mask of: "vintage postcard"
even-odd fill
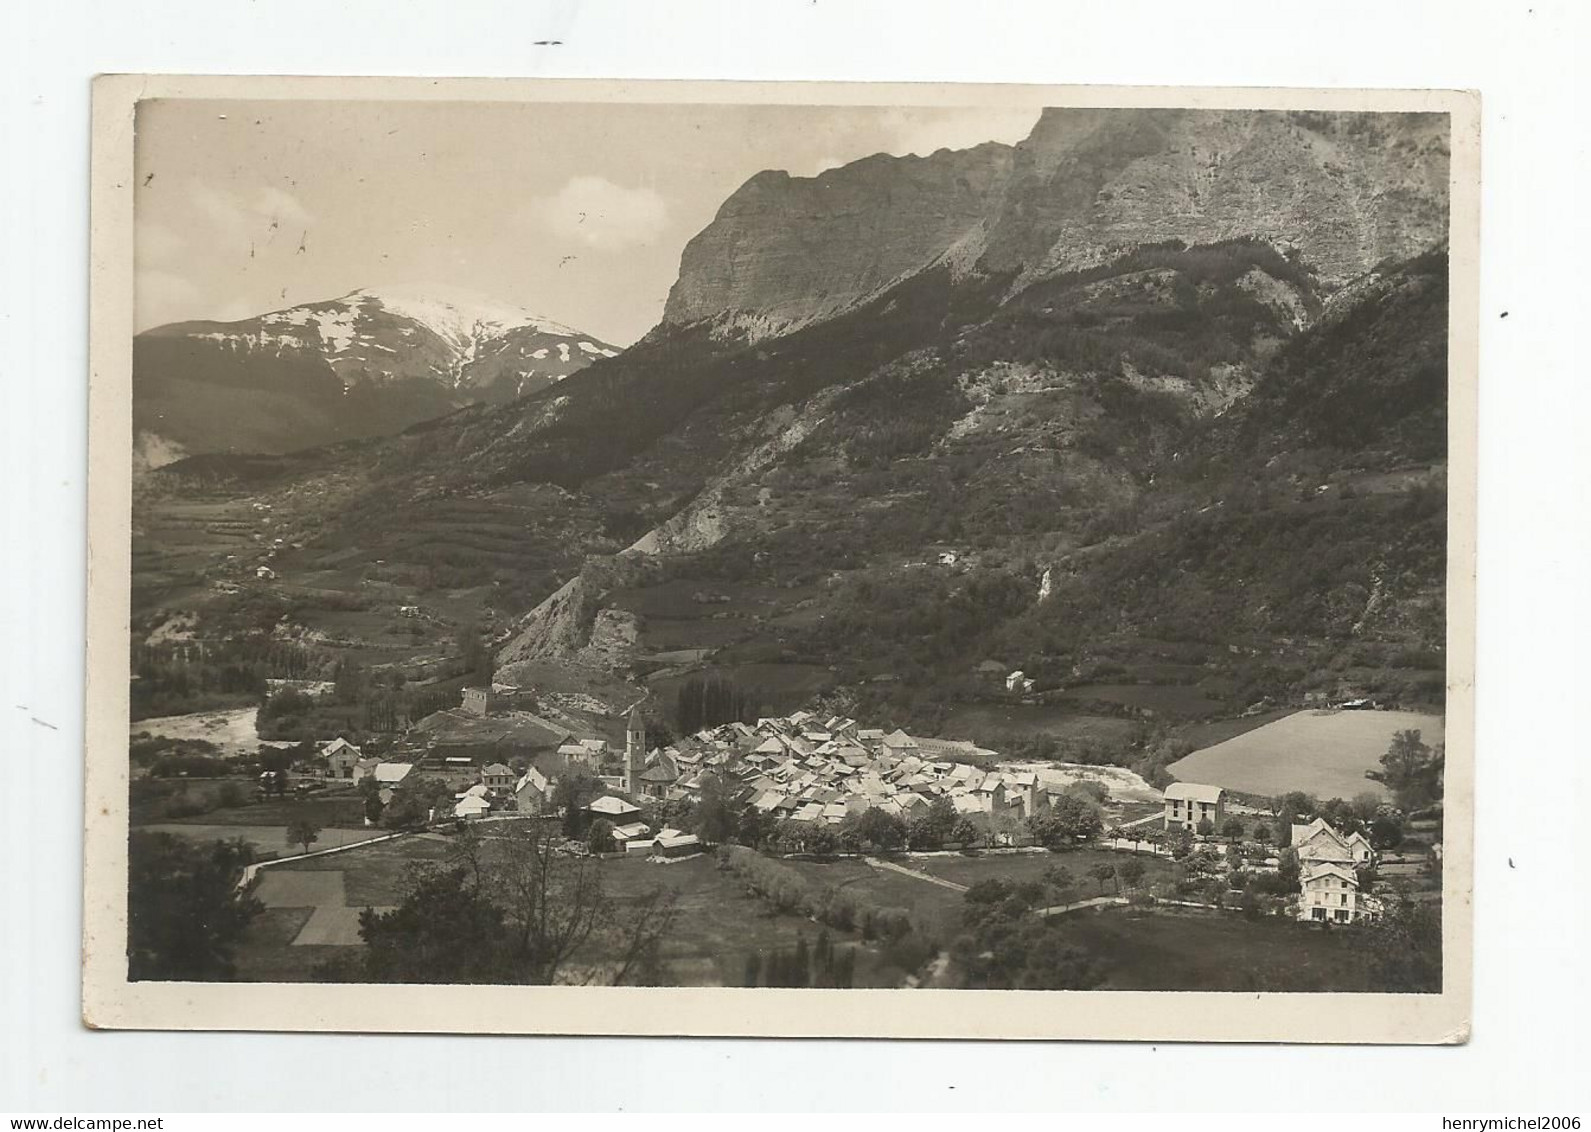
[[[110,76],[95,85],[84,1014],[96,1028],[1444,1043],[1465,1041],[1470,1021],[1474,465],[1479,148],[1477,96],[1463,92]]]

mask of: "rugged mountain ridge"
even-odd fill
[[[1055,691],[1059,682],[1189,680],[1230,706],[1353,674],[1428,691],[1442,648],[1446,153],[1439,120],[1231,112],[1047,112],[1027,142],[917,159],[874,158],[814,179],[754,177],[687,250],[664,323],[629,351],[510,405],[478,405],[334,456],[347,491],[317,499],[318,522],[361,532],[360,552],[391,570],[445,556],[450,585],[502,585],[526,572],[522,549],[466,555],[391,514],[511,514],[516,529],[537,528],[538,576],[502,613],[501,663],[526,667],[566,661],[617,667],[711,663],[740,671],[793,665],[890,704],[881,714],[904,721],[951,696],[988,695],[964,682],[969,664],[986,657],[1026,669]]]
[[[386,434],[472,403],[503,403],[550,386],[617,350],[589,335],[513,307],[435,288],[362,289],[336,299],[309,303],[235,322],[181,322],[140,333],[134,344],[135,431],[145,452],[251,451],[277,453],[340,440]]]
[[[1016,286],[1106,261],[1136,246],[1175,239],[1191,245],[1251,236],[1297,252],[1330,289],[1388,259],[1408,257],[1442,239],[1446,229],[1448,162],[1445,116],[1218,110],[1044,109],[1030,136],[1015,146],[991,144],[919,158],[878,155],[807,179],[769,171],[752,178],[725,202],[713,222],[688,244],[665,310],[664,326],[710,322],[720,331],[765,338],[810,324],[865,301],[910,274],[944,262],[959,271],[1011,276]]]

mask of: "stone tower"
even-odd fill
[[[644,769],[646,756],[646,740],[644,723],[637,703],[631,710],[628,718],[625,741],[624,784],[625,792],[634,795],[639,795],[641,788],[640,777]]]

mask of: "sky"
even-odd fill
[[[686,242],[711,221],[722,201],[753,174],[771,168],[806,177],[875,153],[921,153],[1026,137],[1037,117],[1038,108],[852,107],[509,103],[152,100],[140,104],[136,124],[136,323],[139,330],[187,319],[235,320],[368,287],[432,285],[520,306],[623,347],[656,325]]]

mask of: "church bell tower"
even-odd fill
[[[640,777],[644,769],[646,756],[646,739],[644,723],[637,703],[631,710],[628,718],[625,743],[624,778],[624,788],[626,793],[639,796],[641,788]]]

